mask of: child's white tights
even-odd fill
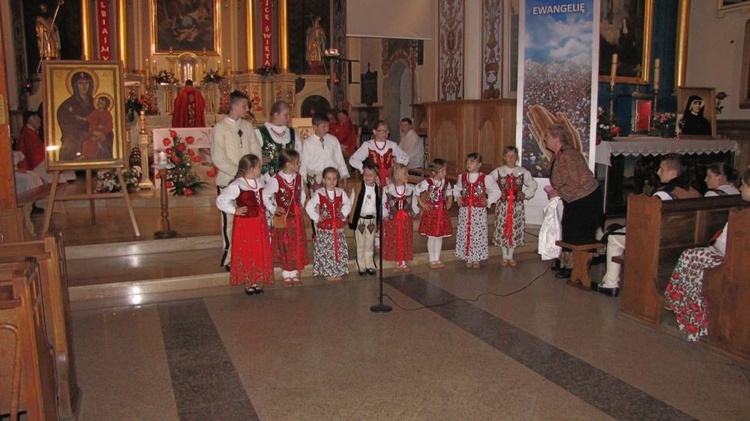
[[[502,252],[503,260],[511,260],[513,259],[514,251],[515,247],[501,247]]]
[[[440,261],[440,254],[441,254],[443,238],[441,237],[432,237],[428,236],[427,245],[428,252],[429,256],[429,262],[436,262]]]

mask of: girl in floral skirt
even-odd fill
[[[324,276],[328,282],[341,280],[342,275],[348,274],[348,251],[344,228],[347,224],[345,219],[351,208],[351,201],[342,189],[338,188],[339,174],[338,170],[332,167],[328,167],[323,170],[323,179],[325,187],[320,189],[313,193],[305,208],[310,218],[316,225],[316,232],[314,240],[314,253],[313,276]]]
[[[702,293],[702,283],[705,269],[717,266],[722,262],[726,248],[727,232],[727,223],[710,246],[690,249],[681,254],[665,292],[665,307],[674,312],[679,328],[687,337],[688,341],[696,341],[708,334],[708,307],[711,303],[707,303]],[[741,193],[743,200],[750,201],[750,169],[746,169],[742,177]]]
[[[448,213],[453,201],[450,184],[445,181],[446,169],[446,161],[440,158],[435,158],[430,165],[431,177],[424,180],[416,186],[416,193],[423,212],[419,226],[419,233],[428,237],[427,245],[431,270],[445,267],[440,259],[443,237],[449,237],[452,233],[451,219]]]
[[[413,218],[419,213],[418,202],[414,195],[415,189],[413,185],[408,183],[408,170],[405,164],[395,163],[391,170],[391,178],[393,182],[384,188],[383,213],[383,259],[397,262],[397,271],[410,272],[406,262],[413,259]]]
[[[261,179],[261,168],[260,159],[255,155],[249,154],[244,156],[239,160],[238,171],[234,180],[223,190],[216,200],[217,207],[225,213],[234,215],[232,239],[230,280],[232,285],[245,284],[245,294],[251,295],[263,293],[262,284],[273,284],[274,273],[273,268],[273,255],[267,222],[265,214],[266,208],[263,202],[263,183]]]

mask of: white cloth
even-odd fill
[[[687,154],[704,154],[724,152],[740,153],[740,148],[738,142],[733,140],[695,139],[682,139],[676,140],[657,137],[618,137],[613,141],[602,142],[596,146],[595,157],[595,163],[611,166],[611,156],[623,155],[628,156],[656,156],[670,153]]]
[[[310,199],[305,207],[307,213],[311,220],[317,224],[319,221],[320,215],[318,207],[320,204],[320,195],[326,195],[330,200],[334,197],[342,196],[341,214],[345,220],[351,210],[352,203],[348,196],[345,193],[343,189],[336,187],[333,191],[329,191],[325,188],[318,189],[315,193],[312,194]]]
[[[235,200],[240,195],[240,191],[258,191],[264,187],[263,181],[260,179],[252,179],[238,178],[230,183],[227,187],[222,190],[216,200],[217,207],[223,212],[233,216],[237,207]]]
[[[542,260],[549,260],[559,258],[561,251],[561,247],[555,244],[562,238],[561,222],[564,204],[559,196],[551,198],[543,210],[543,220],[540,228],[538,240],[538,252],[541,256]]]
[[[321,173],[326,167],[335,167],[339,172],[341,179],[349,178],[350,176],[339,142],[334,135],[326,134],[322,139],[314,134],[312,134],[303,141],[297,140],[294,148],[301,151],[301,163],[300,172],[305,180],[309,172],[314,172]]]
[[[487,208],[489,208],[500,199],[502,194],[497,183],[490,176],[486,176],[484,180],[485,187],[488,198],[487,199]],[[455,200],[461,197],[463,174],[461,174],[453,188],[453,193]],[[467,180],[470,184],[476,182],[480,173],[467,173]]]
[[[392,182],[383,191],[383,198],[382,202],[383,206],[383,218],[389,217],[389,212],[387,206],[387,202],[386,193],[392,196],[399,197],[407,197],[412,196],[411,203],[412,211],[415,216],[419,213],[419,206],[417,198],[415,195],[415,189],[414,185],[408,183],[397,188]]]
[[[352,167],[362,172],[362,163],[368,156],[370,149],[374,150],[381,156],[389,150],[392,150],[393,157],[396,163],[400,163],[406,165],[409,163],[409,156],[394,142],[390,140],[386,140],[386,145],[378,147],[374,139],[364,142],[350,158],[349,163]]]
[[[279,184],[277,178],[274,176],[269,179],[265,184],[263,194],[263,201],[269,213],[274,214],[276,210],[277,206],[274,196],[279,190]],[[276,175],[280,175],[290,186],[294,182],[297,175],[297,173],[287,174],[283,172],[280,172]],[[302,177],[300,181],[302,183],[302,187],[300,197],[300,208],[304,207],[306,196],[304,185],[304,177]]]
[[[717,238],[715,242],[711,245],[709,245],[709,250],[723,257],[726,251],[726,244],[728,227],[728,223],[726,223],[722,229],[721,234]]]
[[[538,186],[538,185],[528,170],[522,167],[518,166],[511,168],[506,165],[503,165],[490,172],[490,176],[496,183],[500,177],[506,177],[510,174],[513,174],[515,178],[523,175],[524,183],[523,192],[525,201],[531,199],[534,195]]]
[[[216,179],[216,185],[221,187],[226,186],[233,180],[237,173],[239,160],[246,154],[253,154],[261,158],[261,145],[253,127],[249,122],[241,118],[235,121],[228,117],[215,124],[211,132],[211,156],[214,166],[219,170]],[[238,135],[241,130],[243,135]]]
[[[424,145],[420,136],[411,128],[407,133],[403,134],[400,141],[399,146],[408,156],[408,168],[420,168],[424,167]]]
[[[287,145],[291,140],[291,134],[288,126],[278,126],[267,122],[263,124],[269,131],[271,135],[272,140],[277,143],[283,145]],[[262,145],[262,136],[259,129],[255,129],[254,133],[260,144]],[[301,151],[297,148],[297,144],[295,141],[295,148],[298,152]],[[294,136],[298,138],[298,134],[296,131]],[[281,132],[281,135],[277,134]]]
[[[715,190],[719,190],[722,191],[728,195],[739,195],[740,193],[738,188],[731,184],[725,184],[717,187]],[[720,196],[720,194],[712,190],[708,190],[704,195],[704,197],[716,197]]]

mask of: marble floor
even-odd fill
[[[667,328],[655,332],[618,317],[619,300],[574,288],[553,277],[549,264],[526,252],[516,268],[500,267],[496,257],[479,269],[466,269],[457,261],[438,272],[419,265],[408,275],[385,271],[385,303],[395,306],[391,313],[371,313],[370,306],[378,301],[378,278],[351,276],[336,284],[317,284],[291,289],[272,287],[265,294],[250,297],[229,286],[110,300],[74,303],[73,322],[79,382],[84,394],[79,420],[380,420],[384,419],[423,420],[612,420],[741,420],[750,418],[750,369],[679,337]]]

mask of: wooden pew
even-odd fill
[[[750,209],[741,210],[732,210],[730,215],[725,257],[723,262],[718,266],[704,271],[703,290],[704,296],[708,304],[709,325],[708,330],[708,343],[724,351],[750,362],[750,222]]]
[[[48,340],[44,314],[44,303],[38,264],[35,259],[31,258],[22,262],[0,263],[0,332],[6,334],[4,340],[0,341],[0,355],[14,356],[2,359],[3,370],[10,366],[11,378],[9,382],[4,379],[0,383],[0,414],[9,414],[11,419],[16,419],[18,412],[25,412],[28,420],[58,420],[59,416],[56,402],[55,381],[55,370],[51,345]]]
[[[653,197],[631,194],[628,198],[627,223],[624,273],[622,293],[621,315],[656,328],[660,324],[664,305],[663,292],[681,253],[688,248],[706,246],[714,234],[723,227],[728,219],[730,210],[736,207],[745,207],[749,204],[743,201],[739,195],[731,196],[664,201]]]
[[[40,281],[43,294],[46,324],[50,341],[54,349],[55,364],[57,373],[57,386],[60,415],[64,418],[74,418],[78,412],[82,395],[77,382],[69,299],[66,265],[63,238],[60,231],[46,233],[42,240],[14,243],[0,244],[0,263],[10,263],[23,261],[28,257],[34,257],[39,262]]]

